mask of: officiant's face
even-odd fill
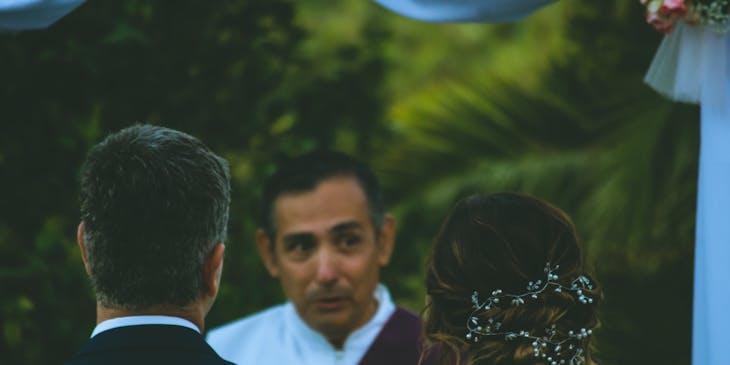
[[[366,323],[374,314],[377,308],[373,294],[379,279],[379,269],[388,263],[392,251],[394,227],[392,216],[386,217],[382,227],[377,234],[369,214],[368,203],[364,191],[353,177],[336,177],[322,181],[311,191],[282,194],[277,198],[274,205],[276,240],[272,247],[264,231],[258,231],[257,238],[260,252],[269,272],[280,280],[284,293],[294,304],[300,317],[311,327],[325,335],[335,346],[340,347],[349,333]]]

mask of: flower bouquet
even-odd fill
[[[725,34],[730,28],[730,0],[639,0],[647,9],[646,21],[652,25],[659,31],[663,33],[668,34],[674,30],[676,23],[680,20],[689,25],[702,25],[709,26],[718,33]]]

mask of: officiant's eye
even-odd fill
[[[309,252],[314,248],[315,244],[313,237],[305,236],[296,236],[288,238],[284,240],[284,247],[286,252],[293,255],[298,256],[306,255]]]
[[[345,233],[338,235],[336,241],[338,245],[344,248],[351,248],[358,245],[362,240],[360,235],[352,233]]]

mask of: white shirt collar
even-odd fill
[[[324,336],[307,325],[297,314],[296,310],[291,302],[287,303],[285,310],[285,322],[290,324],[291,333],[295,338],[306,342],[308,351],[318,352],[323,354],[332,353],[345,357],[344,364],[351,363],[357,364],[380,332],[383,326],[389,319],[394,312],[396,308],[386,287],[379,283],[373,295],[379,304],[375,314],[366,324],[352,332],[348,337],[343,345],[343,350],[336,350]]]
[[[386,287],[379,284],[373,294],[378,303],[376,311],[366,324],[352,332],[345,341],[342,349],[335,349],[323,335],[309,327],[297,314],[294,305],[290,302],[271,308],[209,332],[208,341],[215,350],[224,358],[234,363],[271,365],[290,364],[315,365],[357,365],[366,353],[396,309]]]
[[[144,315],[140,316],[133,316],[119,317],[103,321],[95,327],[91,335],[93,337],[102,332],[120,327],[142,325],[176,325],[186,327],[200,333],[199,328],[191,322],[185,319],[179,317],[159,315]]]

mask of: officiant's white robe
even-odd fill
[[[353,332],[346,340],[342,350],[335,349],[322,335],[311,328],[300,318],[291,302],[276,306],[215,329],[211,330],[207,337],[207,341],[222,358],[238,364],[275,365],[291,364],[310,365],[354,365],[358,364],[391,316],[395,312],[396,308],[386,287],[379,284],[374,294],[379,306],[372,319],[362,327]]]

